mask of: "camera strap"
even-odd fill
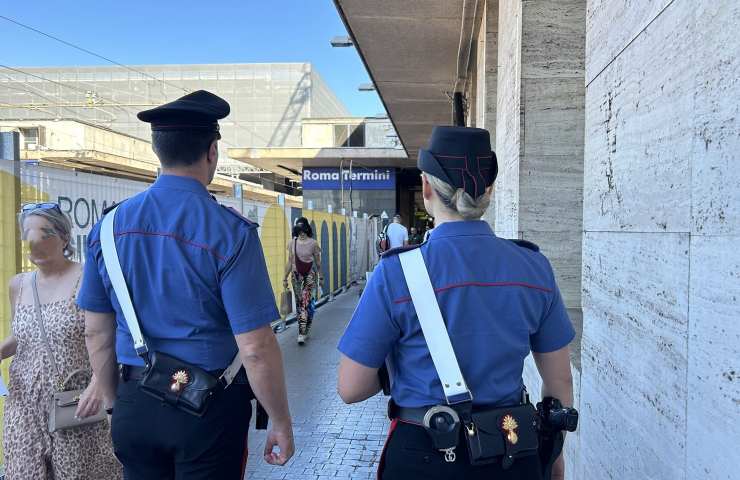
[[[112,209],[102,220],[100,236],[102,254],[106,269],[123,314],[130,333],[132,336],[136,353],[148,363],[147,358],[149,350],[142,333],[137,315],[133,305],[128,287],[122,271],[115,241],[113,230],[115,218],[119,205]],[[238,351],[230,365],[225,369],[220,378],[224,388],[230,385],[242,367],[242,363]]]

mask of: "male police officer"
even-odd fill
[[[246,440],[251,411],[252,390],[273,421],[263,456],[268,463],[284,465],[293,454],[294,446],[280,351],[269,323],[279,317],[255,224],[217,203],[205,188],[213,180],[218,158],[219,120],[229,115],[228,102],[206,91],[196,91],[170,103],[138,114],[139,119],[152,124],[152,146],[162,165],[162,174],[150,188],[120,204],[114,217],[113,232],[122,271],[149,351],[165,354],[218,377],[238,353],[246,371],[229,386],[215,391],[204,416],[197,417],[144,393],[138,385],[149,362],[139,357],[105,264],[101,247],[101,224],[96,225],[90,233],[83,284],[77,302],[85,311],[87,341],[97,389],[80,400],[78,414],[81,418],[115,402],[112,420],[113,445],[129,480],[150,479],[242,479],[246,461]],[[188,382],[188,371],[175,378],[175,382]],[[116,392],[116,364],[121,372]]]

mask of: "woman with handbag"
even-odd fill
[[[113,452],[107,415],[96,379],[92,377],[85,343],[83,312],[74,304],[82,270],[80,264],[70,260],[74,252],[70,245],[71,223],[56,203],[25,204],[19,216],[20,229],[30,248],[29,260],[38,267],[34,272],[14,276],[10,282],[9,293],[12,317],[12,335],[0,343],[0,359],[14,357],[9,369],[9,395],[5,404],[4,429],[5,478],[11,480],[73,479],[77,480],[122,479],[122,469]],[[78,413],[83,410],[96,414],[79,421]]]
[[[289,258],[285,269],[284,288],[288,288],[288,280],[292,272],[292,284],[296,302],[297,315],[299,327],[299,333],[297,339],[298,344],[303,345],[309,333],[312,324],[313,314],[312,302],[317,278],[320,285],[322,281],[321,273],[321,249],[318,243],[313,237],[313,232],[309,222],[305,217],[299,217],[294,224],[292,238],[287,247]]]
[[[558,397],[567,408],[573,401],[568,345],[575,336],[549,262],[532,243],[498,238],[482,218],[489,204],[497,166],[487,130],[463,127],[436,127],[428,149],[420,149],[418,166],[422,173],[422,193],[426,209],[437,224],[426,243],[387,251],[374,271],[339,344],[341,355],[337,391],[346,403],[362,402],[382,389],[390,391],[389,415],[392,420],[388,441],[380,462],[378,479],[398,480],[542,480],[542,466],[538,415],[527,396],[522,377],[525,358],[532,352],[543,381],[543,397]],[[563,478],[563,457],[558,458],[552,478]],[[380,371],[390,372],[390,386]],[[557,460],[557,452],[545,458]]]

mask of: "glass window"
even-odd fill
[[[34,150],[38,148],[40,137],[39,127],[34,127],[32,128],[20,128],[20,131],[23,137],[23,144],[25,150]]]
[[[365,147],[365,123],[360,124],[355,126],[348,126],[352,129],[349,140],[349,147]]]
[[[342,124],[338,125],[334,125],[334,147],[344,147],[348,146],[349,136],[349,129],[348,125]]]

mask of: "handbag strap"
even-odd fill
[[[446,400],[449,405],[472,401],[473,397],[467,386],[459,366],[429,275],[420,248],[400,253],[399,258],[407,285],[434,365],[442,385]]]
[[[115,215],[119,207],[117,206],[104,216],[101,227],[101,247],[105,266],[109,276],[128,327],[134,341],[134,346],[137,354],[143,358],[148,365],[147,357],[148,349],[141,330],[139,321],[133,306],[128,288],[121,268],[114,237],[113,230]],[[229,366],[225,369],[220,378],[226,387],[230,385],[242,367],[242,363],[238,351]]]
[[[65,391],[68,383],[74,378],[80,374],[86,374],[88,382],[90,381],[91,377],[89,370],[85,369],[77,369],[69,374],[64,380],[61,385],[61,386]]]
[[[38,292],[37,281],[37,271],[32,272],[32,288],[34,300],[35,311],[40,330],[41,338],[48,352],[59,380],[61,377],[61,373],[55,359],[54,354],[48,339],[41,311],[41,305]]]
[[[104,216],[101,227],[101,247],[105,266],[129,330],[134,342],[134,346],[137,354],[145,358],[148,352],[148,348],[142,334],[139,321],[133,306],[128,288],[120,266],[120,260],[118,255],[113,232],[114,219],[119,206],[117,206]]]

